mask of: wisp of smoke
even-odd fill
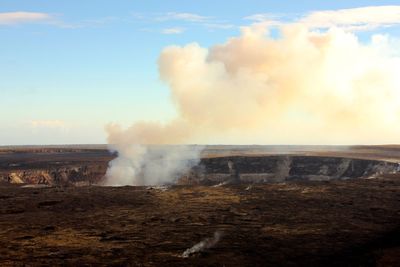
[[[335,27],[321,31],[299,22],[278,26],[279,35],[269,34],[269,28],[261,23],[242,28],[242,35],[227,40],[225,44],[219,44],[207,49],[195,43],[184,46],[173,46],[163,49],[159,59],[159,70],[161,78],[169,85],[173,101],[177,109],[177,116],[173,121],[163,123],[149,122],[139,122],[126,129],[114,124],[107,127],[108,141],[120,156],[111,163],[107,175],[107,184],[116,185],[132,184],[137,185],[169,182],[174,179],[174,174],[189,165],[199,153],[190,149],[178,150],[164,150],[153,155],[144,144],[158,145],[190,143],[328,144],[381,143],[400,143],[400,59],[396,41],[388,35],[374,35],[369,42],[361,42],[354,33]],[[153,160],[156,154],[159,160]]]
[[[216,233],[215,231],[213,238],[207,238],[196,244],[192,247],[188,249],[183,252],[182,257],[186,258],[191,256],[191,255],[205,250],[206,249],[212,248],[214,246],[219,242],[222,235],[221,232],[217,231]]]

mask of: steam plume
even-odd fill
[[[190,44],[184,47],[169,47],[164,50],[159,61],[161,77],[170,85],[173,98],[183,119],[200,129],[203,135],[195,139],[201,141],[227,141],[233,143],[319,143],[323,144],[342,143],[374,143],[399,141],[399,130],[398,126],[400,95],[398,70],[400,66],[400,59],[390,45],[390,37],[377,35],[367,44],[361,43],[355,35],[338,28],[332,28],[325,32],[318,32],[311,30],[302,24],[293,24],[280,27],[281,38],[272,38],[263,26],[259,24],[243,29],[241,36],[229,39],[225,44],[217,45],[207,50],[196,44]]]
[[[109,141],[119,153],[119,158],[111,164],[108,175],[110,182],[122,176],[136,177],[149,157],[149,152],[141,144],[222,143],[317,144],[400,143],[400,57],[393,44],[398,41],[387,35],[374,35],[369,42],[361,42],[354,33],[335,27],[320,31],[304,23],[300,22],[278,26],[279,38],[269,32],[268,24],[259,23],[241,29],[241,35],[207,49],[195,43],[184,46],[173,46],[165,48],[159,57],[159,70],[162,80],[168,84],[179,115],[174,121],[163,124],[150,122],[139,122],[125,130],[115,125],[108,126]],[[189,165],[185,153],[179,153],[171,158]],[[169,158],[167,151],[162,157]]]
[[[217,231],[217,232],[214,233],[214,237],[212,238],[207,238],[198,243],[192,247],[184,251],[184,252],[182,255],[182,257],[186,258],[191,256],[193,254],[203,251],[203,250],[211,248],[216,245],[219,241],[221,237],[221,233]]]
[[[143,122],[137,123],[124,131],[119,125],[108,125],[106,128],[109,134],[108,140],[111,150],[118,152],[118,157],[111,162],[106,174],[106,179],[104,184],[113,186],[132,185],[138,186],[143,185],[155,185],[171,183],[192,166],[197,164],[200,158],[201,146],[173,146],[168,144],[178,144],[189,138],[190,134],[190,127],[178,121],[165,125]]]

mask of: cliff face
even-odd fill
[[[345,179],[365,177],[371,177],[378,174],[397,172],[399,164],[382,161],[329,157],[305,156],[271,156],[247,157],[237,156],[235,157],[228,157],[208,158],[202,159],[199,165],[193,168],[190,175],[180,180],[180,183],[190,183],[195,184],[204,183],[211,184],[209,183],[231,182],[238,179],[232,176],[232,169],[235,169],[236,174],[241,182],[279,182],[299,180],[318,181],[337,179]]]
[[[5,182],[17,184],[42,185],[56,186],[73,185],[86,185],[98,183],[105,175],[109,161],[113,159],[115,155],[105,150],[83,149],[78,146],[74,146],[67,149],[62,147],[58,148],[46,147],[20,148],[11,150],[0,150],[0,182]]]
[[[382,161],[332,157],[281,155],[277,156],[239,156],[208,158],[204,158],[183,177],[177,177],[177,183],[187,185],[212,185],[220,183],[264,183],[294,181],[298,180],[315,181],[323,181],[335,179],[347,179],[372,176],[383,173],[391,173],[399,171],[399,164]],[[107,170],[109,158],[105,158],[101,161],[93,161],[83,160],[79,162],[46,163],[44,162],[13,166],[9,165],[5,168],[0,168],[0,181],[17,184],[47,185],[52,186],[65,185],[80,186],[100,183]]]
[[[60,185],[89,185],[98,183],[105,175],[107,168],[107,164],[86,165],[67,166],[38,169],[21,169],[5,171],[0,173],[0,180],[2,180],[10,183],[21,184],[23,183],[28,184],[42,184],[51,186]]]

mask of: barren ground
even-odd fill
[[[311,182],[298,182],[275,184],[245,185],[233,185],[217,187],[191,186],[174,186],[170,188],[126,187],[117,188],[92,186],[78,187],[25,188],[0,182],[0,266],[53,266],[57,265],[120,266],[400,266],[400,174],[393,174],[371,179],[354,179],[343,181]],[[216,231],[221,232],[221,239],[215,246],[185,258],[181,257],[183,252],[202,240],[213,237]],[[109,156],[103,154],[103,161]]]
[[[249,188],[245,185],[222,187],[174,187],[165,191],[139,187],[106,188],[102,187],[60,188],[23,188],[4,186],[0,187],[0,265],[63,265],[168,266],[172,265],[187,266],[310,266],[318,265],[349,266],[359,265],[364,266],[395,266],[400,260],[399,222],[400,218],[400,177],[390,176],[381,179],[328,182],[260,185]],[[222,238],[214,247],[188,258],[180,257],[184,251],[205,238],[212,237],[215,231],[222,232]]]

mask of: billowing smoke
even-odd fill
[[[153,185],[168,184],[174,182],[185,174],[190,168],[198,163],[200,158],[201,146],[156,146],[134,145],[126,145],[125,143],[124,147],[115,146],[115,150],[119,153],[117,158],[110,162],[106,175],[106,179],[104,185],[116,186],[131,185],[139,186],[144,185]]]
[[[387,35],[375,35],[368,41],[361,42],[355,33],[334,26],[325,30],[319,30],[300,22],[277,26],[272,32],[266,24],[260,23],[242,28],[241,35],[207,49],[195,43],[184,46],[173,46],[165,48],[159,57],[159,70],[161,78],[169,85],[173,102],[176,106],[178,115],[174,121],[163,124],[146,122],[137,123],[125,130],[115,125],[108,126],[109,141],[120,155],[110,166],[107,176],[110,184],[148,184],[168,181],[169,170],[177,171],[181,166],[172,166],[174,161],[187,167],[189,158],[196,154],[188,149],[170,156],[166,151],[162,156],[168,163],[160,163],[154,178],[142,173],[152,172],[142,168],[153,156],[142,144],[220,143],[299,144],[343,144],[400,143],[400,56],[394,43],[399,42]]]
[[[183,119],[200,130],[202,134],[195,139],[201,141],[243,143],[286,143],[306,144],[313,143],[326,144],[339,143],[344,144],[394,142],[399,141],[400,81],[399,77],[400,59],[390,45],[390,37],[377,35],[367,44],[361,43],[355,35],[338,28],[331,28],[324,32],[312,30],[301,24],[291,24],[280,27],[279,37],[273,38],[261,24],[242,29],[242,36],[229,39],[226,43],[206,49],[196,44],[190,44],[184,47],[169,47],[164,50],[159,61],[161,77],[170,85],[173,98]]]

